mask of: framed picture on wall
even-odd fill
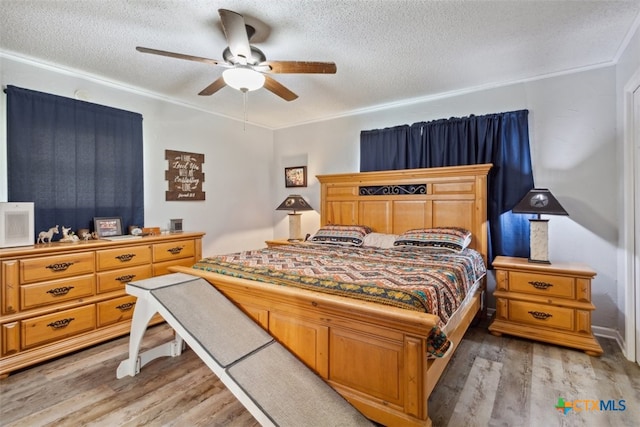
[[[122,235],[122,225],[120,217],[95,217],[94,220],[94,228],[99,238],[106,237],[114,236],[118,236]]]
[[[285,167],[285,187],[307,187],[307,170],[306,166],[298,166],[296,167]]]

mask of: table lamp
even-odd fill
[[[541,219],[541,214],[552,215],[569,215],[566,211],[548,189],[538,189],[534,188],[528,192],[525,196],[512,210],[513,213],[532,214],[537,214],[538,217],[529,219],[530,225],[530,251],[529,262],[550,264],[548,253],[548,219]]]
[[[301,241],[303,240],[301,228],[301,214],[296,211],[301,211],[314,210],[300,195],[289,195],[275,210],[284,210],[291,211],[289,214],[289,241]]]

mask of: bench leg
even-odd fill
[[[133,376],[140,372],[141,365],[139,355],[140,346],[148,324],[157,311],[151,302],[143,296],[139,296],[136,303],[132,320],[129,345],[129,358],[121,362],[117,369],[116,375],[118,379],[128,375]]]

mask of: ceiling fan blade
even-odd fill
[[[267,61],[260,63],[260,66],[265,65],[269,66],[271,70],[266,72],[277,73],[310,73],[331,74],[335,74],[337,70],[336,64],[332,62],[322,62],[300,61]]]
[[[154,49],[142,47],[139,46],[135,48],[140,52],[158,55],[187,60],[206,63],[213,65],[227,65],[226,63],[212,59],[183,54]]]
[[[269,76],[265,75],[265,81],[264,88],[268,90],[287,101],[292,101],[298,98],[298,96],[283,85],[274,79]]]
[[[242,15],[232,11],[224,9],[219,9],[218,11],[221,18],[222,25],[229,48],[232,54],[237,57],[242,57],[248,59],[252,57],[250,45],[244,18]]]
[[[226,84],[222,76],[216,80],[200,92],[199,91],[198,95],[203,96],[208,96],[213,94],[219,90],[226,86]]]

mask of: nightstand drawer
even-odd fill
[[[515,272],[509,272],[509,292],[519,292],[539,295],[560,297],[570,299],[575,299],[575,289],[574,278],[570,277],[552,275],[535,273]]]
[[[542,304],[511,300],[508,304],[508,320],[511,321],[537,326],[541,326],[569,331],[574,331],[575,327],[574,322],[575,315],[573,309]]]

